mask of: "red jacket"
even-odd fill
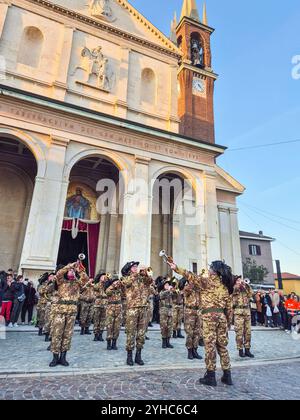
[[[293,316],[297,314],[300,310],[300,302],[297,302],[293,299],[288,299],[285,303],[285,307],[288,313]]]

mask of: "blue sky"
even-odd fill
[[[291,0],[284,2],[273,0],[253,0],[249,1],[233,0],[207,0],[208,24],[217,30],[212,37],[213,70],[221,76],[216,83],[215,98],[216,143],[230,147],[225,156],[219,159],[218,164],[229,172],[247,188],[245,194],[239,199],[240,217],[240,229],[256,232],[263,230],[265,234],[277,239],[273,246],[273,258],[281,260],[282,270],[300,275],[300,171],[300,142],[271,147],[237,151],[232,150],[242,147],[300,139],[300,81],[292,78],[292,57],[300,54],[300,39],[299,35],[300,7],[299,0]],[[169,35],[170,22],[175,9],[179,17],[183,0],[131,0],[132,4],[163,32]],[[203,1],[197,0],[198,8],[202,10]]]

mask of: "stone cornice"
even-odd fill
[[[183,62],[179,68],[178,71],[178,75],[183,69],[187,69],[190,70],[195,74],[203,76],[213,78],[211,79],[217,80],[219,76],[219,75],[210,70],[198,68],[186,62]]]
[[[135,14],[135,17],[147,26],[158,38],[161,42],[166,44],[165,48],[146,39],[142,38],[118,28],[104,21],[98,20],[95,19],[72,10],[45,0],[26,0],[25,2],[34,4],[49,10],[49,9],[61,15],[82,23],[86,24],[94,28],[97,28],[124,39],[140,44],[164,54],[171,56],[179,60],[181,56],[180,52],[176,46],[170,41],[159,31],[137,12],[134,12],[134,7],[130,12]],[[123,1],[117,0],[122,6]],[[24,6],[17,4],[20,8]]]
[[[215,29],[207,25],[203,24],[203,23],[190,18],[186,16],[184,16],[180,21],[176,29],[177,33],[180,30],[181,26],[185,23],[187,23],[193,26],[203,30],[211,34],[215,31]]]

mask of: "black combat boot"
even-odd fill
[[[116,346],[117,341],[118,340],[114,339],[112,341],[112,350],[118,350],[117,344]]]
[[[245,349],[245,357],[254,358],[254,356],[250,351],[250,349]]]
[[[203,338],[200,338],[199,342],[199,346],[202,347],[206,346],[205,345]]]
[[[239,357],[244,358],[245,358],[245,355],[243,350],[239,350]]]
[[[92,334],[89,329],[89,327],[86,327],[84,330],[84,334],[87,335],[91,335]]]
[[[151,339],[147,336],[145,336],[145,340],[147,340],[147,341]]]
[[[127,352],[127,365],[132,366],[134,365],[133,359],[132,355],[133,357],[133,353],[132,351],[133,350]]]
[[[80,335],[84,335],[85,331],[85,328],[83,327],[81,327],[81,330]]]
[[[192,348],[192,351],[194,359],[202,360],[202,356],[199,355],[197,349],[198,348],[194,348],[193,350]]]
[[[162,340],[162,348],[165,349],[167,348],[167,340],[168,339],[164,338]]]
[[[149,322],[148,327],[152,328],[153,326],[152,322]]]
[[[49,365],[49,367],[56,367],[59,363],[59,354],[53,353],[53,359]]]
[[[177,332],[177,338],[184,339],[185,338],[181,333],[181,329],[178,329]]]
[[[144,364],[144,363],[141,357],[141,349],[137,349],[135,359],[135,363],[141,366],[145,365]]]
[[[167,348],[169,348],[173,349],[174,347],[174,346],[170,344],[170,338],[167,338],[167,342],[166,345],[167,343]]]
[[[51,344],[47,347],[47,351],[51,351]]]
[[[112,340],[109,340],[108,338],[107,343],[107,350],[112,350]]]
[[[38,335],[38,336],[42,336],[43,334],[43,328],[39,328]]]
[[[45,336],[45,342],[49,342],[50,341],[49,337],[49,333],[46,333]]]
[[[217,385],[215,372],[213,371],[207,371],[204,377],[199,379],[200,384],[210,386],[216,387]]]
[[[94,334],[94,340],[92,341],[99,341],[99,334]]]
[[[66,352],[62,352],[60,356],[59,363],[60,364],[63,366],[68,367],[69,365],[69,364],[66,359],[67,352],[65,351]]]
[[[173,338],[176,339],[177,338],[177,334],[176,330],[173,330]]]
[[[101,332],[98,334],[98,341],[103,342],[104,342],[103,335],[103,331],[99,331]]]
[[[227,385],[232,386],[233,384],[231,375],[231,371],[229,370],[224,370],[223,373],[223,375],[221,379],[222,383],[226,384]]]
[[[189,360],[193,360],[194,359],[193,350],[194,349],[188,349],[188,358]]]

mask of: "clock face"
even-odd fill
[[[197,78],[193,78],[193,94],[205,94],[205,81],[201,79]]]

